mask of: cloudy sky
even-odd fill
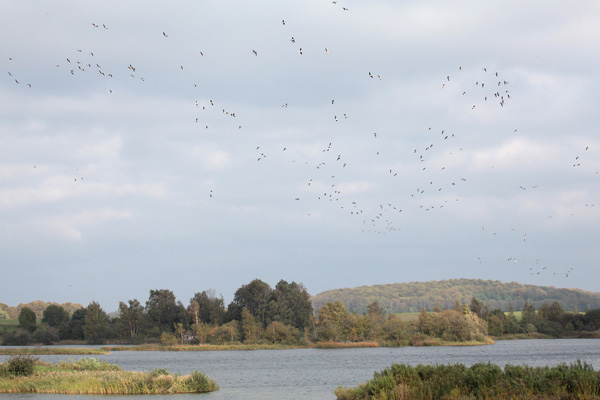
[[[2,283],[0,301],[11,305],[36,300],[101,304],[109,312],[128,299],[147,300],[149,289],[167,288],[186,304],[195,292],[213,289],[229,302],[238,287],[258,277],[273,286],[281,279],[304,283],[311,294],[342,287],[455,278],[479,278],[600,291],[600,137],[599,133],[600,5],[597,1],[402,1],[310,0],[294,2],[269,0],[135,1],[62,1],[4,0],[0,17],[0,261]]]

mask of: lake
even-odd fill
[[[374,372],[382,370],[394,363],[423,364],[435,364],[462,363],[468,366],[478,362],[490,362],[503,366],[507,364],[526,364],[532,366],[556,365],[563,362],[570,363],[578,359],[593,365],[595,369],[600,369],[600,339],[554,339],[550,340],[534,340],[500,341],[493,345],[481,346],[409,347],[398,348],[318,349],[187,352],[116,352],[95,357],[119,365],[127,370],[147,371],[156,368],[166,368],[170,371],[186,374],[196,369],[201,370],[220,385],[221,391],[199,395],[152,395],[151,399],[185,400],[192,397],[208,400],[293,400],[335,400],[334,389],[339,386],[355,386],[372,378]],[[66,397],[62,395],[15,394],[0,394],[1,399],[36,399],[53,400]],[[107,400],[102,396],[89,396],[69,395],[68,400]],[[69,356],[38,356],[43,360],[53,362],[69,360]],[[0,362],[8,357],[0,355]],[[81,356],[70,356],[76,360]],[[110,396],[111,400],[121,396]],[[129,399],[133,396],[122,396]]]

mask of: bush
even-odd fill
[[[28,331],[22,330],[10,332],[4,335],[4,339],[3,340],[2,345],[9,346],[25,346],[32,343],[32,339],[31,335]]]
[[[201,372],[196,370],[191,373],[185,380],[185,386],[189,388],[191,391],[200,393],[207,392],[213,390],[213,386],[214,384],[206,375]]]
[[[176,345],[177,343],[177,338],[174,334],[165,332],[163,332],[160,337],[160,340],[161,344],[166,346],[171,345]]]
[[[41,343],[45,345],[50,345],[59,341],[59,337],[52,328],[48,329],[41,325],[40,324],[32,335],[32,339],[34,343]]]
[[[155,369],[154,369],[149,372],[150,376],[155,377],[162,375],[170,375],[170,372],[165,368],[157,368]]]
[[[35,357],[24,355],[15,355],[8,359],[6,365],[6,369],[9,375],[18,376],[28,376],[33,375],[35,368],[35,364],[39,359]]]

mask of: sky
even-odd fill
[[[309,0],[296,2],[268,0],[141,1],[91,0],[65,1],[3,0],[0,16],[0,241],[1,302],[11,305],[33,301],[99,303],[107,311],[116,310],[119,302],[135,298],[145,302],[151,289],[170,289],[186,306],[194,293],[212,289],[229,303],[236,289],[258,277],[274,287],[280,279],[302,283],[312,295],[331,289],[389,283],[471,278],[600,291],[600,137],[599,133],[600,5],[597,1],[403,1]]]

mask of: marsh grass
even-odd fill
[[[373,341],[365,342],[319,342],[316,344],[316,348],[323,349],[351,348],[366,348],[379,347],[378,343]]]
[[[0,347],[0,355],[96,355],[109,354],[105,350],[89,348],[84,348],[40,347],[5,348]]]
[[[595,371],[590,364],[578,362],[568,365],[564,363],[554,367],[537,367],[506,365],[504,369],[494,364],[480,363],[467,367],[462,364],[446,365],[419,365],[415,367],[404,364],[395,364],[381,372],[376,373],[372,380],[356,388],[339,388],[334,392],[339,400],[399,400],[403,399],[418,400],[429,400],[510,399],[514,400],[541,399],[558,400],[577,399],[600,400],[600,372]]]
[[[141,372],[123,371],[119,366],[95,359],[81,359],[76,362],[54,364],[38,362],[33,375],[27,377],[11,376],[0,376],[0,393],[18,393],[27,392],[57,394],[156,394],[179,393],[200,393],[218,390],[218,385],[201,372],[195,371],[188,375],[171,374],[165,369],[157,370],[150,372]],[[1,369],[4,364],[0,364]]]
[[[231,350],[253,350],[292,349],[312,347],[315,346],[284,345],[286,344],[243,344],[220,345],[210,345],[206,344],[196,345],[170,345],[148,344],[132,346],[105,346],[100,349],[108,352],[121,351],[208,351]]]

